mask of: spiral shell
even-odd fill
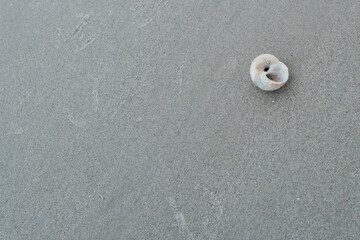
[[[272,91],[276,90],[280,88],[287,82],[289,75],[288,69],[286,65],[278,60],[276,57],[270,54],[262,54],[255,58],[251,64],[250,69],[250,74],[251,78],[255,85],[256,85],[261,89],[267,91]]]

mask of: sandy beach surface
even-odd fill
[[[81,1],[40,1],[0,0],[0,239],[128,239],[195,240],[222,239],[359,239],[360,235],[360,16],[360,1],[199,0]],[[252,83],[249,72],[250,64],[255,57],[264,53],[271,53],[288,66],[290,75],[288,83],[277,92],[263,92]]]

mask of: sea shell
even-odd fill
[[[255,58],[251,64],[250,69],[250,74],[251,78],[255,85],[256,85],[263,90],[268,91],[272,91],[276,90],[280,88],[287,82],[289,75],[288,69],[286,65],[278,60],[276,57],[270,54],[262,54]]]

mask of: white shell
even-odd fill
[[[250,74],[251,78],[255,85],[256,85],[263,90],[267,91],[271,91],[276,90],[280,88],[287,82],[289,75],[288,69],[286,65],[278,60],[276,57],[270,54],[262,54],[255,58],[251,64],[250,69]]]

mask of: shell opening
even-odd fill
[[[284,79],[283,80],[280,74],[281,73],[274,72],[276,73],[270,73],[266,75],[267,78],[275,82],[282,82]]]

